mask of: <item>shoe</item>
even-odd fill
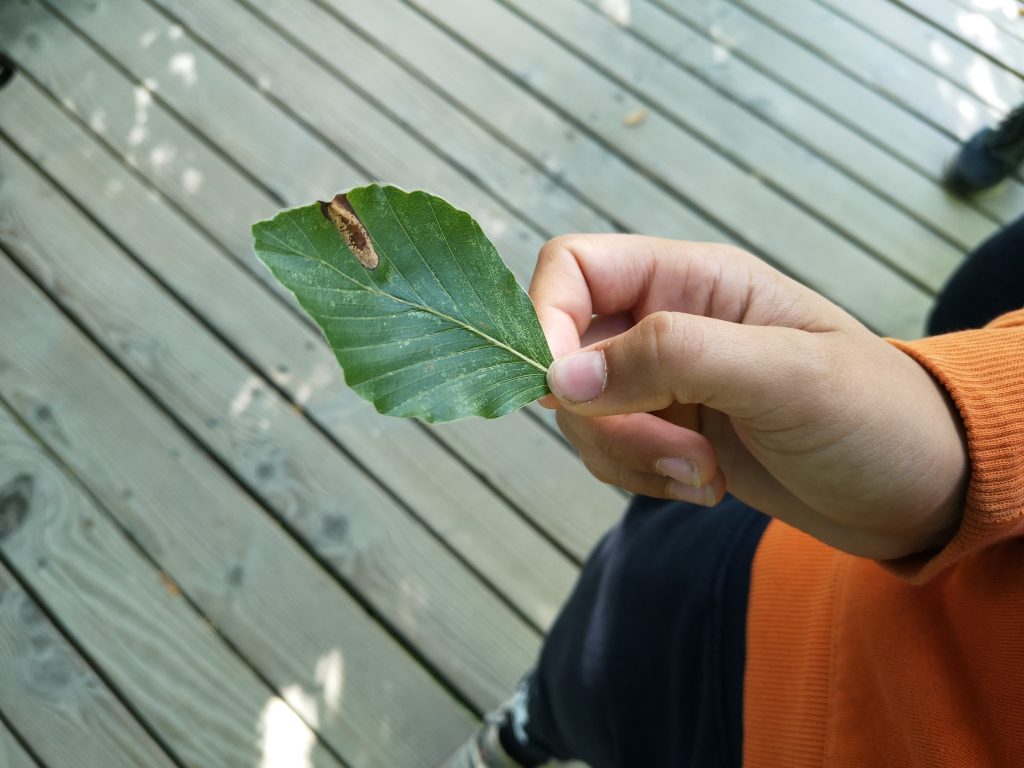
[[[980,131],[967,141],[945,169],[943,183],[954,194],[966,196],[990,189],[1009,177],[1024,160],[1024,105],[1014,110],[995,128],[987,128]]]
[[[521,764],[513,760],[506,752],[502,746],[498,736],[499,724],[496,720],[489,720],[475,733],[471,739],[458,750],[443,764],[441,768],[522,768]]]
[[[442,764],[441,768],[537,768],[556,765],[549,762],[546,753],[527,743],[528,737],[525,731],[529,685],[529,674],[520,683],[512,697],[502,706],[486,716],[484,724],[466,743]],[[516,751],[518,760],[510,755],[502,742],[502,731],[510,742],[520,745]]]

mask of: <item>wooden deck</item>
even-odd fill
[[[917,336],[932,296],[965,251],[1024,210],[1024,185],[1018,179],[970,205],[946,197],[936,182],[943,162],[965,138],[1024,98],[1024,24],[978,0],[780,0],[385,0],[11,0],[0,4],[0,45],[21,68],[0,93],[0,766],[194,766],[430,768],[466,737],[480,713],[502,701],[531,662],[588,549],[625,506],[624,494],[591,480],[539,410],[436,428],[380,417],[348,391],[323,340],[251,255],[250,224],[275,212],[375,178],[440,193],[476,216],[524,283],[543,240],[565,231],[624,231],[740,243],[844,305],[882,334]]]

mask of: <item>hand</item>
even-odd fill
[[[917,362],[871,332],[840,308],[743,251],[730,246],[682,242],[627,235],[585,235],[557,238],[543,247],[530,291],[556,360],[547,377],[554,396],[541,402],[559,409],[558,424],[596,478],[644,495],[715,504],[727,490],[744,502],[849,553],[880,559],[894,558],[943,545],[957,529],[970,468],[961,421],[943,388]]]

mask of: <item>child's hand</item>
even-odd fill
[[[638,493],[713,504],[727,490],[751,505],[852,554],[886,560],[943,544],[957,528],[970,467],[961,422],[941,386],[915,361],[876,336],[835,305],[737,248],[624,235],[558,237],[543,247],[530,291],[556,360],[548,376],[562,429],[595,477]]]

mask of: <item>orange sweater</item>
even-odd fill
[[[885,563],[846,555],[776,520],[768,526],[754,559],[748,615],[744,707],[744,764],[749,768],[956,766],[1024,766],[1024,314],[1023,310],[1003,316],[986,328],[896,345],[928,369],[948,389],[966,425],[972,472],[966,507],[958,534],[941,550]]]

